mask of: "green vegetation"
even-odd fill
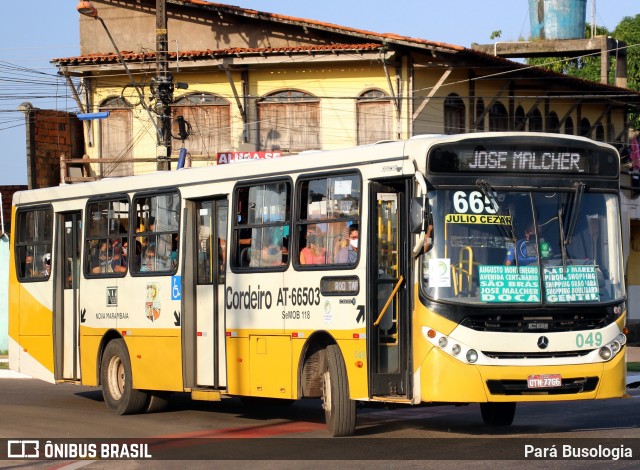
[[[624,17],[612,33],[603,27],[596,27],[596,36],[610,36],[627,44],[627,87],[632,90],[640,91],[640,41],[640,15]],[[578,78],[596,82],[600,82],[600,52],[586,56],[577,58],[554,58],[550,57],[544,58],[529,58],[526,63]],[[614,50],[611,58],[609,83],[614,83],[616,55]],[[640,127],[640,112],[634,112],[629,117],[631,127]],[[590,37],[591,25],[586,24],[586,37]]]
[[[640,362],[629,362],[631,363],[627,363],[627,371],[630,372],[640,372]]]

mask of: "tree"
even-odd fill
[[[627,44],[627,66],[628,88],[633,90],[640,91],[640,51],[637,46],[640,44],[640,14],[633,17],[624,17],[615,29],[612,36],[616,39],[623,41]]]

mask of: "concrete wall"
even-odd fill
[[[222,8],[218,13],[218,8],[212,5],[208,14],[202,9],[184,8],[174,4],[168,4],[167,25],[169,49],[174,52],[177,48],[182,51],[211,49],[281,47],[288,47],[313,44],[325,44],[330,42],[331,33],[324,34],[314,30],[305,30],[299,26],[289,26],[285,24],[271,23],[232,14],[233,8]],[[156,23],[155,0],[139,2],[134,5],[124,5],[116,0],[95,0],[93,3],[120,50],[138,53],[148,50],[156,51],[155,27]],[[114,48],[99,20],[78,15],[81,41],[80,55],[96,53],[114,53]]]

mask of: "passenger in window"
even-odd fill
[[[44,268],[43,271],[43,275],[44,277],[48,277],[50,275],[51,271],[51,255],[50,253],[46,253],[43,257],[43,264]]]
[[[218,253],[219,269],[221,273],[225,273],[226,261],[226,239],[222,238],[218,238]]]
[[[113,256],[111,260],[111,265],[113,272],[118,273],[126,273],[128,266],[127,251],[128,245],[128,241],[125,239],[122,243],[118,243],[114,245],[113,252]]]
[[[171,267],[172,269],[177,267],[178,261],[178,248],[179,244],[178,239],[178,233],[174,233],[172,237],[172,243],[170,257],[170,261]]]
[[[150,244],[145,251],[145,255],[143,259],[143,262],[140,268],[140,272],[145,272],[154,271],[155,267],[156,249],[154,244]]]
[[[135,237],[135,250],[134,261],[136,266],[140,266],[141,261],[145,254],[147,247],[149,243],[149,237]],[[145,231],[143,227],[136,227],[136,233],[140,233]]]
[[[319,246],[317,237],[315,233],[309,232],[306,238],[306,246],[301,250],[300,257],[300,263],[305,265],[320,264],[325,264],[326,256],[326,249]]]
[[[91,272],[94,273],[98,273],[107,272],[106,267],[109,263],[109,260],[107,248],[108,245],[106,240],[99,241],[99,247],[98,249],[91,258],[90,262]]]
[[[346,246],[341,248],[336,258],[336,263],[341,264],[353,264],[357,261],[358,251],[359,229],[357,224],[352,224],[349,229],[348,240],[349,244]]]
[[[430,213],[426,222],[427,224],[427,228],[424,239],[423,246],[423,253],[427,253],[432,249],[433,245],[433,221],[432,216]]]
[[[263,267],[268,266],[280,266],[284,264],[282,261],[282,256],[283,256],[281,247],[272,242],[268,244],[263,245],[261,252],[260,251],[261,257],[259,261],[259,266]]]
[[[34,259],[33,255],[31,251],[27,251],[24,262],[22,266],[22,273],[24,277],[29,278],[34,276],[34,269],[35,271],[34,263]]]

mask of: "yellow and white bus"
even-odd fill
[[[427,403],[478,403],[486,425],[511,425],[517,402],[613,398],[625,395],[625,297],[620,235],[619,156],[613,147],[578,137],[536,133],[479,133],[468,135],[434,135],[352,148],[107,180],[16,193],[14,197],[9,320],[10,368],[47,381],[101,386],[107,406],[120,415],[161,410],[171,392],[191,392],[193,399],[218,400],[225,395],[290,400],[321,396],[329,432],[336,437],[355,432],[357,401],[415,405]]]

